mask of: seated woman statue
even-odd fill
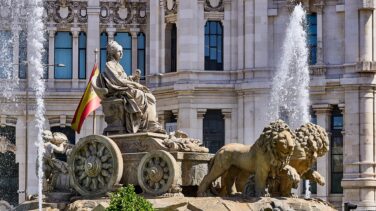
[[[123,68],[119,62],[123,55],[123,48],[115,41],[109,41],[107,48],[107,61],[104,72],[101,73],[93,86],[94,89],[102,100],[108,99],[110,102],[110,106],[106,106],[113,110],[108,112],[107,113],[111,113],[111,118],[106,118],[106,112],[105,110],[109,108],[104,108],[105,117],[107,124],[117,118],[121,118],[121,123],[125,133],[150,132],[165,133],[165,131],[158,122],[156,111],[156,99],[148,88],[137,82],[139,79],[139,73],[133,76],[127,76]],[[121,99],[122,103],[120,107],[120,112],[118,107],[114,106],[114,100],[112,103],[110,99]],[[101,105],[104,105],[103,100]]]

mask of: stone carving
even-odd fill
[[[78,24],[76,23],[82,24],[87,22],[87,2],[77,1],[45,1],[44,6],[47,12],[47,22],[55,23],[57,27],[62,28],[68,28],[72,26],[72,24]]]
[[[205,3],[205,4],[204,8],[205,12],[224,12],[224,9],[223,0],[206,0]]]
[[[317,125],[310,123],[308,123],[303,125],[299,128],[295,130],[296,138],[294,151],[292,156],[290,160],[290,164],[296,171],[302,179],[310,180],[317,183],[322,186],[325,185],[325,178],[316,171],[312,169],[313,165],[317,161],[317,157],[322,157],[328,152],[329,148],[329,141],[327,133],[326,134],[325,129]],[[296,181],[286,174],[286,172],[281,172],[281,174],[276,177],[270,186],[272,190],[277,194],[273,195],[291,196],[291,188],[297,188]],[[278,188],[275,184],[279,183],[280,185]]]
[[[209,152],[209,149],[201,146],[202,144],[200,140],[199,139],[189,138],[187,134],[182,131],[178,130],[170,134],[169,138],[165,139],[164,139],[162,143],[168,148],[169,148],[169,151],[191,152],[202,152],[206,153]]]
[[[308,123],[295,130],[295,145],[293,153],[290,159],[289,165],[286,166],[274,176],[269,175],[267,182],[268,189],[270,196],[286,196],[284,197],[292,196],[291,191],[292,188],[297,188],[300,178],[310,180],[321,185],[325,185],[325,180],[318,172],[311,169],[318,157],[324,156],[329,149],[329,142],[328,135],[322,127],[311,123]],[[235,181],[235,185],[236,189],[232,188],[227,194],[227,186],[223,187],[221,191],[221,195],[232,194],[237,191],[242,191],[247,196],[254,196],[254,185],[255,187],[254,175],[250,176],[249,172],[236,168],[231,168],[230,173],[223,175],[222,182],[226,184],[227,181]]]
[[[113,24],[117,25],[121,27],[126,27],[132,24],[146,24],[147,18],[147,7],[146,2],[128,2],[123,1],[119,2],[100,2],[101,10],[100,20],[102,24]]]
[[[119,62],[123,54],[123,48],[115,41],[109,41],[107,48],[108,53],[106,66],[103,73],[95,79],[96,82],[92,84],[94,89],[103,101],[102,102],[103,109],[108,126],[105,130],[105,133],[125,133],[150,132],[165,133],[158,121],[156,110],[156,99],[148,88],[137,82],[140,76],[139,75],[127,76],[123,68]]]
[[[57,132],[52,133],[51,131],[45,130],[42,135],[44,143],[45,152],[43,156],[43,164],[44,176],[47,182],[47,186],[44,190],[48,191],[59,190],[63,190],[67,191],[70,189],[69,180],[68,167],[67,163],[56,158],[55,154],[62,154],[69,155],[73,146],[68,143],[68,138],[63,133]]]
[[[15,153],[16,151],[16,146],[9,141],[6,137],[2,136],[0,136],[0,153],[4,153],[9,152]]]
[[[250,174],[255,174],[255,190],[256,196],[262,196],[266,195],[265,189],[267,186],[267,182],[268,176],[275,178],[279,172],[287,165],[295,145],[295,136],[286,123],[281,120],[278,120],[265,127],[257,141],[252,146],[240,144],[230,144],[226,145],[219,150],[211,162],[209,172],[202,181],[198,189],[198,195],[201,196],[205,195],[205,192],[211,183],[219,177],[228,171],[233,167],[237,168]],[[232,185],[234,184],[234,180],[228,180],[225,185],[227,190],[231,190]]]
[[[14,210],[13,206],[10,205],[7,201],[1,200],[0,201],[0,210],[3,211],[9,211]]]

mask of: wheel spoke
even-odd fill
[[[87,178],[87,175],[84,171],[79,178],[79,181],[84,180],[82,179]]]
[[[107,169],[112,168],[112,164],[104,163],[103,165],[102,163],[102,168],[105,169]]]
[[[98,175],[98,179],[99,183],[103,186],[105,186],[105,182],[103,177],[100,175]]]
[[[108,171],[103,169],[101,172],[102,175],[106,177],[109,177],[110,175]]]
[[[97,185],[98,187],[98,182],[96,178],[93,178],[92,181],[92,190],[96,190],[98,188]]]
[[[97,156],[100,157],[102,156],[104,151],[105,147],[103,144],[99,144],[98,151],[97,152]]]
[[[84,180],[84,185],[87,189],[90,185],[91,180],[90,177],[86,177],[85,182]]]

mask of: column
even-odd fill
[[[95,62],[95,55],[94,53],[95,49],[100,49],[100,16],[99,18],[100,12],[100,7],[99,0],[90,0],[89,2],[88,0],[87,14],[88,18],[87,25],[87,49],[86,56],[87,60],[86,65],[86,70],[91,71],[92,66]],[[90,72],[89,73],[86,75],[90,75]],[[88,77],[87,80],[89,79]]]
[[[223,31],[223,65],[224,71],[230,71],[231,69],[231,13],[231,0],[224,0],[224,12]]]
[[[231,108],[229,109],[222,109],[222,114],[224,115],[225,125],[225,144],[228,144],[232,142],[231,137],[231,131],[232,133],[231,126],[231,122],[232,112]]]
[[[111,41],[115,40],[114,39],[114,35],[116,32],[116,28],[112,27],[108,27],[107,29],[106,27],[106,31],[108,36],[108,42]]]
[[[360,56],[359,60],[362,61],[372,61],[373,45],[373,41],[372,37],[373,35],[373,10],[372,10],[368,8],[364,8],[359,11],[359,37],[360,35],[359,44],[360,44],[359,49],[360,53],[359,56]]]
[[[238,125],[238,132],[237,130],[238,136],[238,143],[245,143],[244,136],[244,93],[240,91],[237,93],[238,101],[238,122],[237,127]]]
[[[17,146],[16,155],[16,161],[19,165],[18,167],[19,171],[19,175],[18,179],[19,183],[19,188],[18,188],[20,192],[18,197],[19,199],[19,203],[21,203],[25,201],[27,194],[26,190],[27,176],[27,168],[27,161],[26,146],[27,148],[26,141],[26,131],[25,127],[26,127],[25,123],[26,119],[24,115],[17,117],[16,130],[15,139],[16,137],[16,148]]]
[[[359,41],[358,22],[359,22],[358,17],[358,1],[349,0],[345,0],[345,27],[344,25],[345,31],[345,63],[353,63],[357,62],[358,54],[359,56],[359,47],[358,45]]]
[[[197,70],[198,68],[197,52],[199,48],[198,41],[198,33],[197,29],[198,19],[198,8],[197,1],[192,0],[188,1],[179,1],[177,17],[177,61],[178,59],[177,68],[178,71],[188,71]]]
[[[78,27],[72,27],[71,30],[73,36],[72,55],[72,62],[73,64],[72,69],[73,67],[72,76],[72,88],[78,88],[78,68],[78,57],[79,59],[78,52],[79,42],[78,38],[80,30],[80,28]]]
[[[237,56],[238,61],[238,65],[237,69],[239,70],[243,70],[244,68],[244,0],[239,0],[241,1],[238,1],[237,9],[237,13],[238,37],[237,36],[238,42],[238,49],[237,47],[238,53],[238,58]]]
[[[165,42],[165,34],[166,30],[165,15],[165,6],[164,2],[166,1],[160,1],[160,9],[159,16],[160,14],[159,23],[160,30],[159,37],[159,41],[160,45],[159,50],[159,71],[160,73],[164,73],[165,71],[165,53],[166,49]]]
[[[178,115],[179,117],[177,121],[178,123],[178,129],[179,129],[185,132],[190,136],[192,136],[195,134],[195,130],[197,121],[197,116],[196,109],[192,108],[193,95],[190,91],[184,92],[186,91],[180,93],[179,92],[177,97],[178,101],[179,111]]]
[[[23,62],[24,61],[19,61],[19,35],[21,28],[16,26],[14,27],[17,29],[13,29],[12,32],[14,36],[13,37],[14,42],[13,43],[13,53],[12,51],[13,56],[12,58],[13,64],[18,64],[16,65],[12,65],[13,70],[12,77],[14,78],[18,78],[19,76],[19,68],[21,64],[19,64]]]
[[[254,28],[255,30],[254,13],[255,15],[254,8],[254,0],[245,0],[244,4],[245,10],[244,18],[245,18],[244,26],[245,30],[244,33],[245,35],[244,44],[246,47],[244,50],[245,67],[243,68],[248,69],[254,68],[254,60],[255,54],[254,49],[255,45],[254,43],[255,35]]]
[[[317,8],[317,65],[323,65],[324,63],[323,50],[323,13],[324,1],[320,1],[316,6]]]
[[[57,30],[56,27],[49,27],[47,29],[49,33],[49,47],[48,54],[49,52],[48,59],[48,64],[54,64],[54,42],[56,30]],[[52,88],[53,87],[54,73],[54,66],[48,66],[48,87]]]
[[[198,52],[197,56],[198,66],[198,70],[204,70],[205,68],[205,34],[204,30],[206,21],[204,17],[204,6],[205,2],[202,0],[198,0],[198,14],[197,12],[198,22],[197,28],[198,36]],[[222,43],[225,44],[225,42]]]
[[[268,5],[268,1],[261,1],[256,3],[255,6],[255,19],[254,17],[255,23],[255,52],[257,52],[255,55],[255,67],[267,67],[268,65],[268,38],[267,40],[268,34],[268,18],[267,13]]]
[[[150,4],[149,27],[150,32],[148,37],[150,46],[149,51],[149,57],[148,57],[150,62],[149,69],[151,75],[156,74],[158,73],[159,61],[159,14],[160,2],[163,3],[163,1],[161,0],[150,0]]]
[[[138,58],[137,53],[137,35],[139,31],[139,28],[131,28],[132,44],[132,69],[131,71],[132,75],[134,74],[136,69],[137,69],[137,56]]]
[[[203,120],[206,113],[207,109],[197,109],[197,130],[196,135],[195,137],[203,142]]]
[[[319,172],[325,179],[326,184],[323,186],[317,185],[317,197],[326,201],[328,200],[328,198],[330,191],[329,189],[330,185],[330,161],[329,159],[330,155],[330,151],[329,151],[322,157],[317,159],[317,168]],[[330,131],[331,119],[331,114],[332,106],[329,104],[315,104],[317,105],[312,105],[312,107],[316,114],[317,118],[317,124],[324,128],[328,133],[329,137],[330,136],[329,131]]]

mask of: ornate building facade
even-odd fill
[[[169,130],[179,128],[191,136],[202,139],[205,145],[213,152],[226,143],[236,143],[253,144],[267,122],[267,115],[272,76],[278,64],[287,23],[295,3],[288,0],[120,0],[46,0],[44,4],[46,29],[45,77],[46,129],[67,133],[72,143],[93,132],[100,134],[105,126],[103,115],[100,109],[96,112],[96,118],[90,117],[85,121],[81,134],[75,134],[70,128],[70,124],[95,62],[103,69],[106,58],[106,43],[110,40],[117,40],[124,48],[122,64],[129,75],[138,68],[142,71],[142,82],[152,89],[156,97],[159,120]],[[376,149],[376,130],[375,75],[376,69],[375,14],[376,2],[372,0],[301,0],[307,14],[308,44],[310,48],[310,93],[312,120],[327,129],[331,138],[331,149],[326,156],[318,159],[317,168],[326,179],[325,187],[312,185],[313,196],[329,201],[339,207],[345,202],[354,202],[361,209],[376,210]],[[19,80],[19,87],[13,92],[18,97],[13,101],[1,101],[8,108],[1,111],[1,127],[13,132],[17,150],[14,160],[19,171],[6,178],[17,177],[15,190],[20,202],[25,201],[25,195],[37,193],[35,169],[36,156],[34,118],[35,99],[27,92],[27,81],[32,79],[25,66],[19,65],[12,67]],[[21,26],[10,49],[13,61],[27,60],[28,56],[24,54],[25,48]],[[5,27],[2,32],[6,33],[15,31]],[[93,119],[97,130],[93,131]]]

